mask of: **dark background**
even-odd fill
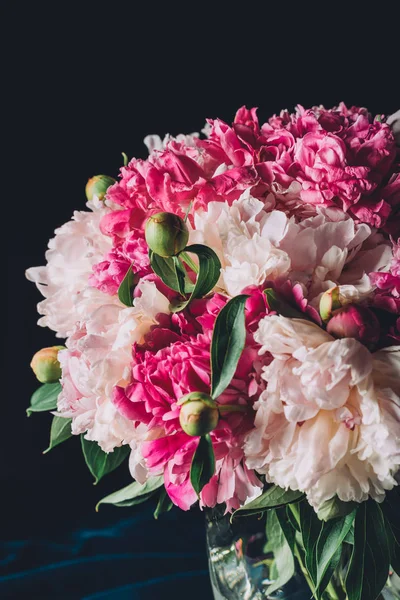
[[[372,113],[393,113],[400,105],[398,57],[396,51],[398,13],[388,12],[381,6],[371,11],[307,5],[263,10],[249,5],[208,10],[203,4],[198,14],[188,2],[180,10],[168,4],[137,7],[137,3],[110,3],[106,10],[95,4],[3,2],[2,39],[5,43],[2,99],[6,102],[2,112],[6,141],[3,165],[3,205],[2,236],[7,248],[8,277],[2,288],[7,290],[8,304],[3,313],[9,332],[4,337],[4,364],[1,422],[1,538],[7,542],[48,540],[62,544],[74,530],[107,528],[132,515],[138,515],[142,509],[115,509],[106,507],[97,515],[94,510],[96,500],[130,481],[127,469],[122,468],[95,487],[83,461],[78,440],[72,439],[43,457],[42,450],[47,447],[50,416],[35,414],[27,419],[24,411],[37,384],[28,364],[37,349],[58,343],[51,331],[37,327],[36,303],[41,299],[34,285],[23,278],[26,267],[44,264],[45,247],[55,228],[69,219],[74,209],[85,209],[84,185],[89,177],[100,172],[116,177],[122,161],[121,153],[145,157],[144,135],[200,131],[207,116],[231,120],[240,105],[258,106],[261,120],[284,108],[292,109],[297,102],[307,106],[323,103],[328,108],[340,102],[367,106]],[[174,536],[174,548],[185,552],[190,529],[199,533],[202,517],[197,510],[169,520]],[[40,553],[26,550],[25,561],[9,564],[9,573],[47,563]],[[171,548],[165,523],[160,529],[163,546]],[[199,568],[206,568],[205,551],[200,541]],[[162,544],[153,527],[154,547]],[[13,597],[24,597],[24,589],[13,592]]]

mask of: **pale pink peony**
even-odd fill
[[[72,430],[74,434],[86,433],[86,439],[98,442],[104,451],[109,452],[121,444],[130,443],[137,437],[133,423],[118,412],[112,402],[113,390],[116,385],[124,387],[129,384],[132,347],[134,343],[143,341],[146,334],[156,323],[160,313],[169,313],[169,302],[157,289],[154,283],[144,281],[138,285],[141,296],[136,297],[133,308],[128,308],[121,304],[117,298],[103,295],[103,303],[84,318],[66,342],[67,350],[60,351],[59,358],[62,368],[62,389],[58,401],[58,412],[60,416],[72,418]],[[91,289],[92,294],[100,294],[97,290]]]
[[[80,316],[80,310],[79,306],[82,298],[82,293],[88,285],[88,281],[93,265],[100,261],[104,254],[111,249],[111,240],[102,234],[99,227],[101,218],[110,211],[102,202],[89,203],[94,212],[81,212],[75,211],[73,219],[55,231],[55,237],[49,241],[49,249],[46,253],[47,266],[41,267],[34,267],[27,270],[26,275],[29,280],[35,282],[38,288],[46,299],[38,304],[38,312],[43,315],[39,320],[39,325],[48,327],[56,332],[57,337],[65,337],[71,333]]]
[[[396,241],[392,239],[392,261],[391,259],[389,270],[385,272],[374,272],[370,274],[371,283],[376,287],[375,293],[370,302],[377,308],[386,311],[391,315],[383,313],[382,317],[386,324],[387,334],[387,338],[384,342],[384,346],[390,343],[400,343],[400,238]]]
[[[173,315],[149,332],[144,346],[135,345],[131,382],[127,387],[117,387],[114,392],[114,403],[122,415],[139,426],[147,425],[147,441],[142,442],[139,457],[143,456],[150,473],[156,474],[163,473],[167,492],[175,504],[186,510],[198,499],[189,479],[191,461],[199,439],[183,433],[179,421],[180,406],[176,403],[183,396],[191,391],[210,392],[210,350],[211,334],[216,315],[227,300],[218,294],[210,300],[194,301],[186,312]],[[226,502],[228,511],[237,508],[246,500],[260,493],[261,483],[242,463],[244,435],[252,428],[251,406],[263,387],[260,377],[262,362],[257,355],[257,347],[249,330],[247,343],[234,377],[228,388],[217,400],[219,404],[241,405],[246,412],[225,414],[211,435],[216,458],[216,474],[201,492],[201,503],[206,506],[213,506],[217,503]],[[266,313],[266,306],[262,294],[256,293],[248,304],[247,321],[250,330],[255,317],[259,318]]]
[[[194,229],[190,234],[190,241],[209,245],[219,256],[222,268],[218,287],[233,297],[250,286],[271,286],[279,289],[289,279],[298,297],[310,303],[314,309],[318,308],[319,298],[324,291],[339,284],[342,296],[355,301],[362,299],[372,293],[373,288],[368,276],[370,272],[387,269],[391,255],[390,243],[381,236],[373,233],[367,224],[356,224],[351,217],[336,207],[327,208],[319,207],[315,215],[297,223],[293,217],[289,218],[282,212],[245,193],[230,206],[219,202],[211,202],[206,211],[197,211],[194,216]],[[286,288],[284,294],[288,293],[294,299]]]
[[[317,509],[325,502],[336,495],[343,501],[365,501],[369,496],[381,502],[386,492],[396,485],[395,475],[400,465],[400,442],[398,434],[400,419],[400,347],[392,347],[372,354],[354,338],[335,339],[316,325],[307,321],[270,315],[261,321],[254,338],[262,346],[260,353],[271,353],[274,360],[264,370],[263,376],[269,383],[256,404],[255,430],[248,435],[245,448],[247,466],[265,474],[267,480],[284,488],[304,491],[310,503]]]

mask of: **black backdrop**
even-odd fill
[[[36,303],[41,298],[34,285],[23,279],[26,267],[43,264],[45,247],[55,228],[69,219],[74,209],[84,209],[84,187],[88,177],[102,172],[117,176],[123,150],[129,157],[146,155],[142,140],[147,133],[172,134],[200,130],[207,116],[231,120],[239,105],[258,106],[261,119],[299,102],[306,106],[322,103],[329,107],[340,102],[365,105],[374,113],[392,113],[400,106],[400,98],[395,45],[396,15],[379,8],[369,13],[352,10],[345,13],[329,7],[265,10],[249,6],[208,11],[204,6],[197,15],[192,8],[178,8],[111,3],[105,10],[98,5],[49,2],[3,2],[2,37],[6,39],[3,125],[8,135],[2,175],[3,239],[7,245],[8,277],[2,288],[7,290],[8,305],[3,314],[9,333],[3,338],[6,363],[4,367],[1,420],[1,538],[11,540],[32,539],[36,536],[61,538],[64,533],[79,527],[100,527],[121,518],[116,509],[106,508],[97,515],[94,511],[95,500],[130,480],[123,468],[95,487],[81,457],[80,446],[74,438],[45,456],[40,453],[47,446],[50,418],[46,415],[25,416],[25,410],[36,383],[28,365],[32,354],[39,348],[57,343],[51,331],[37,327]],[[182,516],[182,528],[200,517],[196,514]]]

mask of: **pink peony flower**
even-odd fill
[[[126,238],[119,243],[114,245],[113,249],[105,255],[103,260],[99,263],[93,266],[93,273],[89,279],[89,284],[103,292],[112,295],[116,294],[120,285],[130,266],[138,279],[151,273],[150,264],[148,254],[148,247],[144,238],[135,232],[131,232]]]
[[[260,323],[255,339],[261,346],[260,353],[271,353],[274,359],[264,370],[263,376],[269,384],[256,403],[255,429],[249,433],[245,445],[246,465],[265,475],[267,480],[287,489],[300,490],[306,493],[308,501],[317,509],[327,500],[337,495],[341,500],[361,502],[370,496],[381,502],[386,492],[396,485],[395,477],[400,465],[400,443],[398,434],[400,419],[400,348],[388,348],[372,354],[354,338],[335,339],[316,325],[307,321],[267,315]]]
[[[369,169],[364,166],[348,166],[346,158],[346,145],[338,136],[328,133],[314,132],[308,133],[303,137],[297,140],[294,152],[294,164],[291,168],[291,173],[302,185],[301,197],[304,202],[314,205],[324,204],[328,206],[336,204],[337,199],[341,202],[341,206],[346,210],[358,201],[363,193],[372,191],[376,186],[368,179]]]
[[[176,403],[182,396],[194,391],[210,393],[210,350],[211,334],[216,315],[227,300],[221,296],[215,295],[210,301],[194,301],[186,312],[173,315],[149,333],[143,346],[136,345],[134,351],[131,383],[125,388],[115,387],[113,402],[121,414],[134,422],[137,426],[144,423],[148,429],[147,440],[141,444],[141,452],[151,473],[163,473],[167,492],[177,505],[186,510],[198,499],[189,479],[191,461],[199,439],[183,433],[179,421],[180,406]],[[238,508],[245,500],[258,494],[262,486],[258,479],[242,464],[243,453],[242,448],[244,437],[252,427],[252,405],[263,385],[259,377],[262,363],[257,357],[257,347],[249,331],[246,347],[240,360],[235,376],[227,389],[217,400],[220,405],[228,404],[241,406],[244,412],[234,412],[223,414],[216,429],[210,433],[216,457],[216,474],[201,492],[201,503],[205,506],[213,506],[217,503],[225,502],[229,511]],[[249,303],[246,317],[248,324],[266,313],[266,304],[260,293]]]

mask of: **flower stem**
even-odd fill
[[[316,598],[316,589],[314,584],[303,561],[301,550],[296,542],[294,548],[294,554],[299,564],[301,571],[309,586],[314,598]],[[329,598],[329,600],[342,600],[345,596],[339,591],[338,591],[333,580],[332,579],[326,588],[324,593],[324,597]],[[295,503],[287,505],[288,506],[300,527],[300,517],[298,505]]]
[[[294,553],[298,561],[301,570],[303,575],[307,582],[314,597],[315,595],[315,588],[304,564],[303,561],[300,550],[297,544],[295,542],[294,549]]]
[[[179,255],[182,260],[197,274],[199,271],[199,269],[195,262],[194,262],[186,252],[182,251]]]

